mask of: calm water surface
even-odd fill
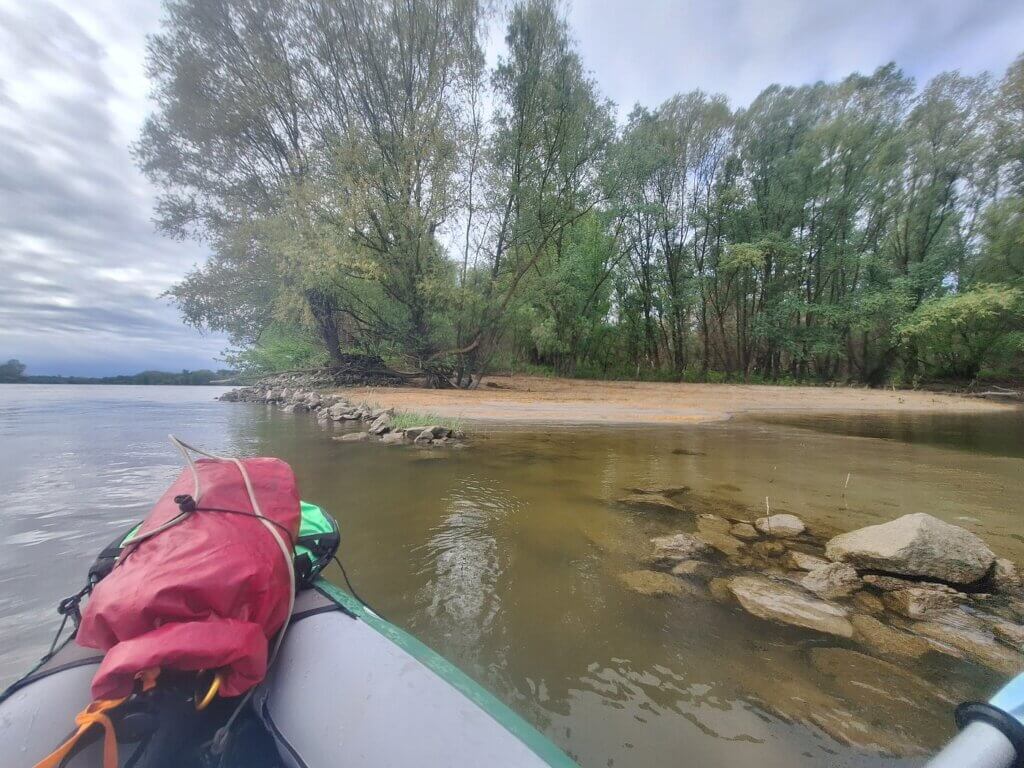
[[[0,682],[8,682],[43,652],[56,626],[54,605],[79,585],[96,551],[142,515],[180,469],[178,454],[165,439],[169,431],[216,452],[277,455],[293,463],[304,497],[330,508],[343,527],[342,557],[357,589],[376,609],[453,660],[550,736],[585,766],[920,766],[919,754],[949,737],[951,704],[938,696],[905,695],[897,681],[878,678],[877,670],[837,670],[821,651],[844,642],[758,620],[700,596],[661,601],[626,591],[618,575],[638,566],[652,535],[693,527],[684,521],[631,511],[613,503],[631,488],[691,487],[693,503],[708,511],[788,511],[801,515],[818,531],[844,530],[923,510],[976,531],[1000,554],[1024,562],[1021,505],[1024,489],[1024,418],[788,419],[786,423],[743,420],[689,428],[496,430],[478,432],[471,448],[462,451],[338,443],[314,419],[248,404],[217,403],[212,388],[0,385]],[[1000,682],[992,672],[936,657],[902,666],[957,700],[982,696]],[[864,747],[850,748],[831,736],[836,722],[848,724]]]

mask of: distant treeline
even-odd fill
[[[970,380],[984,374],[1020,375],[1024,368],[1024,56],[997,75],[945,72],[919,84],[892,63],[831,82],[768,86],[746,106],[697,89],[653,106],[636,105],[623,123],[583,65],[559,0],[520,0],[498,5],[474,0],[167,0],[164,27],[148,45],[156,106],[134,150],[142,170],[164,190],[155,214],[164,232],[209,243],[213,257],[168,291],[188,323],[228,333],[239,351],[233,366],[278,370],[341,361],[345,350],[376,354],[400,370],[420,369],[440,385],[473,386],[487,370],[530,367],[577,376],[914,383],[927,378]],[[506,51],[491,67],[484,42],[493,12],[504,13]]]
[[[237,374],[233,371],[224,369],[215,371],[204,369],[194,371],[184,370],[180,372],[146,371],[134,374],[103,377],[90,377],[47,375],[25,375],[26,366],[15,358],[0,365],[0,383],[61,384],[114,384],[137,385],[208,385],[214,382],[233,379]]]

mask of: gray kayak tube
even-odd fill
[[[321,579],[314,589],[302,595],[273,670],[253,699],[259,715],[276,742],[283,761],[293,768],[334,768],[341,765],[357,768],[443,768],[459,766],[486,766],[490,768],[570,768],[576,764],[548,739],[449,662],[345,592]]]
[[[987,702],[967,702],[956,708],[955,719],[960,732],[946,747],[927,764],[926,768],[1018,768],[1024,765],[1024,672],[1011,680],[994,696]]]
[[[91,702],[90,688],[93,676],[102,658],[96,651],[82,648],[69,641],[50,657],[8,689],[0,702],[0,755],[5,766],[32,766],[52,752],[73,728],[75,716]],[[101,764],[101,751],[98,743],[86,748],[66,762],[67,768],[92,768]]]

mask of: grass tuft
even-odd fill
[[[399,430],[417,426],[429,426],[438,425],[454,431],[463,429],[463,422],[460,418],[445,417],[431,412],[396,412],[392,419],[392,429]]]

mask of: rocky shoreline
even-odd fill
[[[283,374],[264,379],[251,386],[233,389],[220,396],[220,401],[257,403],[278,407],[286,413],[310,413],[322,422],[338,422],[363,426],[367,428],[333,437],[336,441],[347,442],[373,441],[390,445],[410,444],[419,447],[441,447],[462,448],[466,446],[466,434],[460,429],[451,429],[442,425],[425,423],[408,426],[397,426],[395,409],[378,407],[370,403],[350,401],[341,395],[322,391],[323,387],[332,386],[333,382],[313,374]]]
[[[1024,580],[1013,562],[996,556],[979,536],[922,512],[828,538],[819,537],[794,515],[777,514],[750,521],[705,514],[694,515],[696,529],[651,539],[652,549],[638,569],[621,575],[624,585],[641,594],[663,597],[697,595],[738,606],[754,617],[852,641],[869,653],[887,657],[920,658],[932,652],[972,662],[1008,676],[1024,671]],[[685,488],[632,493],[617,503],[637,508],[686,511],[675,499],[686,494]]]

